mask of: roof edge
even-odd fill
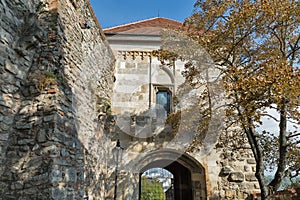
[[[162,17],[152,17],[154,18],[150,18],[146,19],[133,22],[120,25],[115,26],[108,28],[103,29],[104,32],[106,32],[114,29],[123,27],[132,25],[140,23],[145,22],[152,20],[159,19],[164,19],[180,23],[182,24],[182,22],[168,18]]]

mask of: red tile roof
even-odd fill
[[[109,28],[104,29],[104,33],[113,33],[134,34],[140,34],[151,35],[160,34],[161,30],[166,28],[175,29],[182,27],[182,23],[177,21],[165,18],[157,17],[156,18],[152,18],[144,20],[126,24]]]

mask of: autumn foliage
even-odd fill
[[[273,192],[278,189],[283,178],[287,176],[298,176],[300,169],[299,159],[300,131],[300,114],[299,110],[300,100],[300,68],[299,62],[300,42],[300,2],[295,0],[250,1],[252,0],[241,1],[199,0],[195,2],[195,10],[192,16],[185,20],[183,31],[200,44],[210,55],[222,73],[224,87],[228,98],[227,113],[230,120],[237,120],[248,140],[257,163],[256,173],[261,189],[262,199],[269,199]],[[266,129],[258,133],[257,128],[264,123],[263,116],[274,120],[278,127],[277,132]],[[264,179],[264,173],[267,167],[275,170],[275,177],[268,185]],[[270,113],[270,110],[275,110],[276,114]],[[194,66],[189,70],[194,71]]]

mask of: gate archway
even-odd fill
[[[203,166],[195,159],[189,155],[185,153],[181,155],[179,153],[172,150],[168,151],[164,150],[165,151],[157,151],[149,154],[139,161],[139,165],[140,177],[139,185],[140,190],[139,194],[141,194],[141,175],[146,171],[150,169],[157,168],[162,168],[168,170],[173,176],[174,200],[191,200],[206,199],[207,195],[206,182],[205,170]],[[141,197],[141,195],[138,196]]]

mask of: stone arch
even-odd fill
[[[163,168],[171,172],[174,176],[175,196],[175,200],[186,200],[205,199],[207,198],[206,179],[205,170],[203,166],[194,158],[186,153],[182,154],[174,150],[162,150],[158,151],[155,151],[148,154],[139,160],[138,164],[136,165],[137,169],[140,173],[140,175],[147,170],[153,168]],[[140,189],[141,192],[141,186]]]
[[[175,78],[173,72],[169,69],[170,68],[164,65],[161,65],[160,68],[168,75],[170,79],[172,84],[176,83],[175,82]]]

